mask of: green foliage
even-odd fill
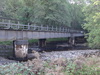
[[[52,39],[47,39],[46,42],[59,41],[67,41],[67,38],[50,38]],[[38,43],[38,39],[31,39],[27,41],[31,44],[32,43]],[[3,41],[1,44],[4,43]]]
[[[84,18],[83,14],[81,10],[82,10],[82,6],[77,4],[78,1],[75,0],[76,3],[74,4],[69,3],[69,1],[65,0],[61,1],[63,0],[27,0],[29,1],[25,0],[7,0],[5,4],[5,8],[4,12],[6,13],[7,17],[13,18],[15,19],[22,20],[24,24],[26,24],[30,22],[30,24],[33,23],[37,23],[41,25],[41,24],[46,25],[63,25],[72,26],[72,27],[77,29],[81,29],[81,25],[83,22],[83,18]]]
[[[30,43],[38,43],[38,39],[31,39],[27,41]]]
[[[24,0],[16,0],[18,1],[14,0],[7,0],[6,4],[6,8],[5,11],[7,14],[9,16],[13,18],[20,19],[26,21],[26,23],[30,22],[42,24],[46,25],[50,25],[53,24],[53,25],[57,24],[60,25],[58,24],[66,25],[70,25],[70,14],[68,10],[68,5],[67,7],[68,2],[65,0],[64,1],[58,0],[57,1],[51,0],[46,0],[48,1],[44,0],[40,1],[42,0],[28,0],[30,1]]]
[[[0,40],[0,45],[10,45],[14,42],[10,41],[5,41],[1,42]]]
[[[24,64],[17,63],[13,63],[13,64],[6,65],[4,66],[0,66],[0,75],[36,75],[30,71],[32,70],[30,69],[26,66],[22,65]]]
[[[0,0],[0,17],[2,17],[6,15],[4,12],[5,6],[5,1],[7,0]]]
[[[75,4],[71,4],[71,16],[72,20],[71,23],[71,27],[73,27],[73,28],[82,30],[82,26],[80,26],[84,23],[84,19],[85,17],[82,11],[84,5],[80,4],[82,5],[80,5],[76,3]]]
[[[66,41],[68,39],[66,38],[51,38],[53,39],[49,39],[45,40],[48,42],[57,41]],[[13,43],[13,41],[3,41],[1,42],[0,40],[0,45],[12,45]],[[38,43],[38,39],[31,39],[27,41],[31,44],[32,43]]]
[[[96,57],[90,57],[86,58],[82,57],[83,58],[76,59],[73,61],[67,61],[64,59],[63,61],[63,58],[56,59],[49,61],[43,61],[40,59],[35,59],[26,61],[28,62],[20,63],[14,63],[6,65],[1,65],[0,68],[0,75],[100,75],[100,65],[99,61],[100,63],[100,58],[95,56]]]
[[[47,39],[47,42],[58,41],[67,41],[67,38],[56,38],[52,39]]]
[[[100,32],[100,8],[99,10],[100,6],[100,1],[96,0],[91,0],[91,3],[84,8],[85,16],[86,14],[86,18],[85,21],[86,19],[86,24],[84,24],[84,30],[85,28],[88,32],[87,37],[88,35],[87,39],[88,37],[89,46],[95,48],[100,48],[100,36],[99,38]]]

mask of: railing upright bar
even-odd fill
[[[61,30],[62,33],[62,27],[60,28]]]
[[[52,32],[54,28],[52,25]]]
[[[36,25],[35,24],[33,25],[34,29],[32,30],[36,30]]]
[[[49,29],[48,24],[46,30],[47,32]]]
[[[59,31],[60,33],[61,29],[59,26]]]
[[[57,30],[57,25],[56,27],[56,32]]]
[[[64,32],[66,32],[66,28],[64,28]]]
[[[64,31],[64,26],[63,28],[63,33]]]
[[[63,26],[63,33],[65,29],[64,28]]]
[[[30,26],[28,22],[28,30],[30,30]]]
[[[40,28],[40,30],[43,30],[43,25],[41,25]]]
[[[18,29],[20,29],[20,25],[19,27],[20,24],[18,20],[17,30]]]
[[[65,28],[65,32],[67,32],[67,28]]]
[[[8,27],[7,26],[8,29],[11,28],[11,24],[10,26],[11,22],[11,20],[9,20]]]

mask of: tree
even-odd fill
[[[0,17],[6,16],[6,14],[4,13],[5,5],[5,1],[7,0],[0,0]]]
[[[26,23],[30,22],[30,18],[32,14],[31,14],[33,10],[31,9],[33,8],[31,4],[32,3],[34,2],[34,0],[28,0],[30,1],[30,5],[27,0],[16,0],[18,1],[14,0],[7,0],[5,3],[5,8],[4,12],[5,12],[7,17],[14,19],[20,20],[23,21],[24,24],[28,24]],[[33,2],[32,2],[32,1],[33,1]]]
[[[88,32],[87,35],[87,39],[89,43],[89,46],[95,48],[100,48],[100,35],[99,37],[100,33],[100,1],[98,0],[90,0],[90,4],[85,7],[84,10],[86,18],[85,21],[86,19],[86,23],[84,25],[84,30],[85,28]]]
[[[72,28],[82,30],[83,29],[82,26],[83,22],[84,24],[84,19],[85,17],[82,11],[83,7],[83,5],[81,4],[73,3],[75,4],[71,4],[71,13],[70,11],[72,20],[71,23],[71,27],[74,27]]]
[[[69,3],[65,0],[61,1],[63,0],[48,0],[45,5],[47,5],[45,7],[46,11],[45,14],[46,12],[45,16],[45,20],[48,20],[46,21],[53,25],[63,25],[70,26],[71,20],[69,9],[70,8]],[[44,1],[45,1],[46,0],[44,0]]]
[[[78,1],[80,0],[75,0],[75,2],[76,3],[72,4],[67,0],[62,0],[64,1],[60,0],[16,0],[18,1],[14,0],[7,0],[5,4],[6,5],[5,8],[4,12],[6,13],[7,17],[13,18],[15,19],[22,20],[24,24],[31,23],[29,24],[34,23],[38,23],[38,25],[53,25],[55,26],[60,25],[64,25],[75,28],[76,29],[82,29],[81,26],[81,25],[83,22],[83,20],[84,16],[82,12],[82,8],[81,4],[82,5],[81,1],[79,5]]]
[[[24,20],[25,20],[26,24],[27,22],[31,22],[47,25],[66,25],[70,26],[71,18],[70,19],[69,5],[68,7],[69,3],[65,0],[61,1],[63,0],[27,0],[29,1],[25,0],[16,0],[18,1],[14,0],[7,0],[6,6],[6,10],[4,11],[8,14],[7,15],[13,18]]]

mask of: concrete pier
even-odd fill
[[[75,46],[75,37],[69,37],[68,39],[68,43],[72,46]]]
[[[27,56],[28,52],[28,40],[15,40],[13,44],[14,46],[14,57],[17,58],[25,58]]]
[[[38,45],[40,46],[38,47],[45,47],[46,45],[46,39],[39,39]]]

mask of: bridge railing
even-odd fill
[[[61,32],[67,32],[78,33],[82,33],[82,31],[75,30],[67,27],[60,27],[54,26],[50,26],[46,25],[48,26],[41,25],[31,24],[32,25],[27,24],[27,25],[22,24],[18,21],[10,20],[4,18],[0,18],[0,29],[6,29],[19,30],[25,30],[38,31],[48,31]]]

